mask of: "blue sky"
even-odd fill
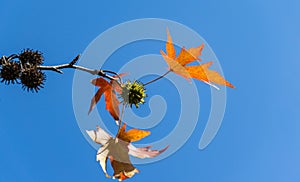
[[[227,105],[222,127],[213,142],[204,150],[199,150],[198,145],[210,108],[210,94],[208,86],[197,82],[200,93],[202,111],[195,131],[185,145],[173,155],[159,162],[137,166],[142,172],[129,181],[205,181],[213,182],[228,181],[277,181],[299,181],[300,159],[299,90],[298,79],[300,38],[299,13],[300,3],[295,0],[284,1],[280,0],[210,1],[139,1],[135,0],[129,1],[32,1],[1,0],[0,5],[1,9],[0,14],[1,25],[0,36],[0,56],[19,52],[24,48],[40,49],[45,55],[45,63],[50,65],[64,63],[85,50],[91,41],[108,28],[123,22],[139,18],[163,18],[179,22],[198,32],[210,45],[219,59],[225,75],[237,88],[227,90]],[[64,76],[51,72],[47,73],[46,87],[38,94],[23,92],[19,86],[0,84],[0,141],[1,145],[0,160],[0,181],[48,182],[53,181],[111,181],[102,174],[99,166],[95,161],[95,151],[84,138],[77,124],[72,105],[72,85],[74,70],[65,70]],[[163,136],[175,125],[166,123],[176,117],[171,112],[158,128],[153,128],[149,141]],[[129,48],[110,58],[124,61],[146,51],[141,44],[137,44],[138,49]],[[155,44],[147,44],[150,53],[158,53],[161,48]],[[150,93],[157,93],[161,90],[152,85]],[[178,110],[176,106],[170,106],[170,112]],[[149,109],[145,105],[143,112]],[[88,108],[82,112],[87,112]]]

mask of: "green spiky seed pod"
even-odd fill
[[[0,70],[0,77],[2,78],[1,82],[7,84],[7,85],[11,83],[13,84],[18,83],[17,79],[19,79],[21,72],[21,67],[19,63],[17,62],[8,62],[2,61],[2,66]]]
[[[19,55],[19,59],[22,64],[24,65],[29,63],[31,65],[39,65],[43,64],[43,61],[44,59],[41,52],[37,50],[38,51],[35,51],[31,49],[24,49]]]
[[[35,92],[33,91],[38,92],[42,87],[43,89],[44,82],[46,78],[45,74],[41,71],[39,70],[34,66],[33,66],[25,69],[22,73],[20,79],[21,79],[22,87],[25,90]]]
[[[144,99],[147,96],[145,92],[147,92],[146,91],[143,84],[137,81],[133,81],[133,82],[128,81],[123,85],[122,89],[122,93],[121,96],[125,105],[130,105],[131,108],[134,104],[137,109],[139,106],[139,104],[143,104],[145,102]]]

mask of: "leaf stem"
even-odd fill
[[[122,109],[118,124],[119,124],[118,129],[118,131],[116,135],[117,136],[120,131],[123,120],[124,115],[125,111],[124,113],[125,109],[125,105],[123,102],[122,107]]]
[[[149,81],[143,85],[145,86],[159,80],[164,77],[172,71],[170,70],[168,71],[162,75],[150,81]]]

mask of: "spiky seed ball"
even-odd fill
[[[39,65],[43,64],[43,61],[44,59],[41,52],[37,50],[35,51],[31,49],[24,49],[19,55],[19,59],[20,61],[23,65],[28,63],[32,65]]]
[[[147,92],[146,91],[143,84],[137,81],[133,81],[133,82],[128,81],[123,85],[122,89],[122,93],[121,96],[123,100],[123,103],[125,103],[125,105],[130,105],[131,108],[134,104],[137,109],[139,106],[139,104],[143,104],[145,102],[144,99],[147,96],[145,92]]]
[[[2,57],[0,57],[0,67],[4,62],[4,58]]]
[[[11,83],[13,84],[18,83],[17,79],[20,77],[21,71],[21,67],[19,63],[17,62],[1,62],[3,63],[1,68],[0,71],[0,77],[2,78],[1,82],[7,84],[7,85]]]
[[[46,78],[45,74],[41,71],[37,69],[37,68],[33,66],[33,67],[26,68],[22,73],[20,79],[21,79],[22,87],[25,90],[35,92],[33,91],[38,92],[42,87],[43,89],[44,82]]]

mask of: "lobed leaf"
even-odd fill
[[[116,95],[115,90],[119,91],[120,89],[118,84],[113,81],[109,82],[102,78],[96,78],[91,81],[92,84],[99,87],[99,88],[94,97],[92,98],[89,111],[88,113],[90,113],[94,108],[99,101],[102,95],[104,94],[106,106],[106,110],[108,110],[111,115],[115,120],[119,120],[119,113],[120,113],[119,109],[119,105],[120,103]]]
[[[193,47],[187,50],[183,47],[180,52],[178,56],[176,58],[176,53],[169,30],[167,28],[167,37],[166,50],[167,54],[165,54],[162,50],[160,51],[164,59],[168,65],[169,66],[169,70],[185,78],[190,82],[190,78],[194,78],[204,82],[218,89],[219,88],[213,84],[216,83],[214,84],[224,85],[233,88],[235,88],[231,83],[226,80],[216,71],[210,70],[208,69],[212,62],[205,63],[201,65],[191,66],[186,66],[186,65],[195,61],[200,61],[202,60],[198,57],[202,54],[203,47],[204,49],[204,44],[201,44],[201,45],[197,47]]]

